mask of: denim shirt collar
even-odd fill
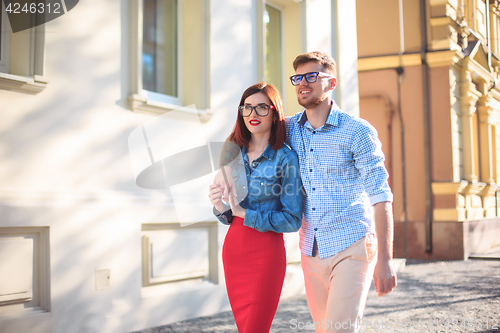
[[[268,144],[268,145],[262,154],[262,155],[255,159],[257,161],[261,159],[263,157],[269,160],[269,161],[273,160],[276,154],[276,152],[272,147],[272,146]],[[243,148],[242,146],[242,155],[246,162],[248,162],[247,149],[248,148],[244,146]]]
[[[325,123],[325,125],[329,125],[335,127],[339,125],[339,114],[340,110],[337,104],[332,99],[332,105],[329,114]],[[295,118],[296,122],[301,126],[304,127],[308,119],[305,110],[296,115]]]

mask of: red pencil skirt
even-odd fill
[[[224,242],[222,256],[228,296],[239,333],[260,333],[269,332],[278,305],[286,270],[286,257],[283,234],[272,232],[260,232],[243,225],[243,219],[234,217]]]

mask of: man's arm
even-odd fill
[[[389,202],[380,202],[373,205],[374,209],[375,229],[378,242],[378,255],[377,262],[375,267],[373,280],[377,292],[377,296],[381,297],[392,291],[397,286],[397,277],[392,265],[393,241],[393,227],[392,204]]]

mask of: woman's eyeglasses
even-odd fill
[[[319,76],[324,77],[333,78],[333,76],[329,74],[321,72],[308,72],[310,73],[300,74],[294,75],[290,77],[291,82],[293,86],[295,86],[299,85],[303,78],[305,78],[307,82],[312,83],[316,82]]]
[[[275,109],[275,107],[271,105],[264,104],[260,104],[256,106],[246,105],[242,105],[238,107],[239,112],[241,116],[246,117],[250,116],[253,110],[255,110],[256,114],[259,116],[266,116],[269,114],[269,110],[271,109]]]

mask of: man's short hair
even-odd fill
[[[313,52],[305,53],[297,56],[293,63],[294,70],[297,70],[298,67],[304,64],[312,61],[316,62],[322,66],[326,72],[333,75],[336,79],[337,73],[335,60],[327,54],[317,51]]]

